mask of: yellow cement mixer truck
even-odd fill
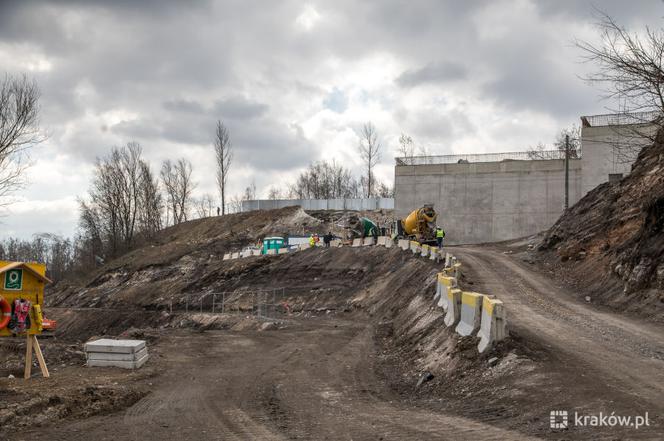
[[[399,237],[412,239],[424,243],[435,243],[436,239],[435,235],[437,214],[432,204],[426,204],[423,206],[413,211],[406,217],[396,221],[396,232]]]

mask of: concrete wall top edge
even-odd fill
[[[564,170],[564,159],[555,160],[510,161],[500,162],[449,164],[407,165],[399,165],[395,166],[395,176],[417,175],[436,174],[475,174],[498,173],[520,173],[538,171],[560,171]],[[569,165],[571,170],[582,169],[581,159],[571,159]]]

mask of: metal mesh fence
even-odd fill
[[[638,112],[626,113],[608,114],[585,116],[581,116],[582,123],[584,127],[619,126],[622,125],[647,124],[652,123],[663,117],[659,111],[649,111],[647,112]]]
[[[485,154],[469,154],[447,155],[423,156],[401,157],[395,158],[397,165],[406,165],[451,164],[457,163],[460,164],[473,163],[496,162],[524,160],[541,160],[564,159],[564,152],[559,150],[541,150],[543,151],[521,152],[489,153]]]
[[[289,312],[289,306],[286,301],[286,295],[284,287],[268,290],[193,293],[180,295],[177,300],[171,298],[169,305],[170,312],[190,312],[226,314],[242,314],[271,319]]]

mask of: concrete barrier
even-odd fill
[[[508,334],[506,324],[506,320],[504,306],[502,301],[484,296],[482,307],[480,328],[478,334],[480,341],[478,345],[478,351],[482,353],[491,347],[496,342],[503,340]]]
[[[358,247],[362,246],[363,242],[363,239],[361,238],[355,238],[357,239],[353,239],[352,243],[352,247]]]
[[[271,249],[268,249],[267,251],[267,255],[274,255],[278,254],[278,253],[277,249],[273,249],[275,248]]]
[[[240,257],[240,253],[238,252],[234,252],[233,254],[232,252],[231,259],[238,259]]]
[[[455,262],[452,267],[453,275],[455,277],[458,279],[460,279],[462,274],[461,272],[461,268],[462,264],[459,262]]]
[[[371,246],[375,245],[375,238],[372,236],[368,237],[365,237],[362,244],[364,246]]]
[[[430,252],[430,246],[425,244],[424,244],[422,245],[421,246],[421,250],[420,255],[424,257],[428,257]]]
[[[307,243],[301,243],[303,244],[299,244],[299,250],[302,251],[306,250],[312,247]]]
[[[252,250],[252,256],[260,256],[262,253],[260,249],[256,249]]]
[[[388,237],[384,245],[387,248],[392,248],[394,246],[394,242],[392,238]]]
[[[224,253],[223,260],[230,260],[232,257],[232,253],[226,253],[225,255]]]
[[[413,253],[414,254],[419,254],[421,251],[421,244],[418,242],[414,241],[410,241],[410,249]]]
[[[330,247],[341,247],[342,245],[342,240],[338,239],[335,239],[330,242]]]
[[[277,254],[286,254],[290,251],[289,250],[288,248],[279,248]]]
[[[437,306],[443,308],[444,311],[447,311],[449,307],[449,299],[448,294],[451,289],[458,288],[457,279],[445,275],[445,273],[438,273],[438,281],[437,283],[440,288],[440,296],[438,301]]]
[[[409,250],[410,246],[410,241],[403,239],[399,239],[398,242],[398,247],[405,251]]]
[[[454,288],[447,291],[447,302],[448,308],[444,320],[445,325],[449,327],[455,326],[460,320],[461,304],[462,291],[456,288]]]
[[[479,328],[481,321],[481,313],[483,300],[485,295],[473,292],[463,292],[461,300],[461,315],[460,320],[455,330],[460,336],[469,336],[476,332]]]
[[[252,254],[252,250],[250,249],[246,249],[242,251],[241,252],[241,257],[243,258],[250,257]]]
[[[389,239],[387,236],[379,236],[377,240],[377,245],[382,246],[386,246],[386,244]]]
[[[439,250],[438,249],[434,247],[430,247],[430,251],[429,258],[434,261],[438,259],[439,254]]]

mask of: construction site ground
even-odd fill
[[[478,355],[476,337],[461,338],[443,326],[441,309],[434,306],[435,276],[441,265],[393,248],[315,249],[282,256],[237,260],[223,275],[234,283],[266,287],[270,282],[308,288],[289,298],[294,310],[268,320],[242,313],[219,315],[169,312],[150,307],[136,309],[53,307],[48,310],[63,324],[57,339],[42,339],[53,377],[49,379],[34,378],[27,382],[21,378],[21,341],[4,340],[0,352],[7,355],[0,378],[0,439],[96,440],[369,439],[662,439],[664,435],[664,334],[662,324],[602,308],[591,303],[540,267],[499,246],[449,247],[463,264],[465,289],[494,294],[507,305],[510,337],[487,354]],[[136,371],[85,367],[81,343],[95,335],[116,335],[147,339],[151,358],[145,367]],[[549,412],[560,409],[581,414],[649,415],[649,427],[570,427],[566,430],[550,429]]]

